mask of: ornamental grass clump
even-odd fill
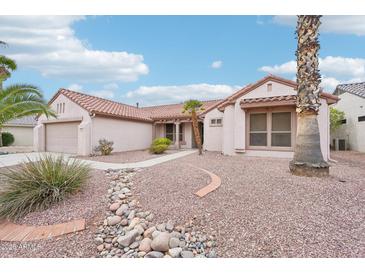
[[[0,194],[0,218],[3,217],[17,219],[33,211],[47,209],[52,205],[64,199],[69,195],[77,192],[90,176],[90,166],[76,159],[65,159],[63,155],[58,156],[46,155],[33,162],[28,157],[28,162],[22,163],[19,168],[10,168],[5,172],[0,174],[5,177],[5,188]]]

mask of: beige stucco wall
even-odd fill
[[[334,138],[346,139],[348,141],[349,147],[352,150],[363,152],[365,152],[365,122],[359,122],[358,119],[359,116],[365,116],[365,99],[361,97],[348,93],[344,93],[339,95],[340,101],[334,106],[335,108],[345,112],[346,124],[341,125],[336,131],[331,133],[331,140]]]
[[[144,149],[148,148],[151,144],[152,140],[152,124],[134,121],[106,118],[96,116],[93,118],[92,127],[92,147],[98,146],[98,140],[105,138],[110,141],[114,141],[114,152],[137,150]]]
[[[65,103],[65,109],[63,113],[58,113],[56,118],[51,117],[47,118],[45,115],[41,115],[38,119],[37,125],[33,131],[33,145],[35,151],[45,151],[45,143],[46,139],[45,136],[46,132],[45,128],[44,123],[61,121],[66,120],[64,121],[76,119],[81,121],[78,130],[78,149],[77,154],[82,155],[88,155],[92,152],[91,141],[91,124],[92,120],[88,112],[84,109],[72,101],[62,94],[61,94],[52,102],[51,107],[56,113],[57,109],[57,104],[61,103]]]
[[[4,126],[2,130],[2,132],[8,132],[12,133],[14,137],[14,141],[13,146],[32,146],[33,144],[33,126],[20,126],[16,125],[12,126],[8,125],[10,126]]]
[[[213,119],[219,118],[223,118],[223,113],[217,110],[218,109],[213,109],[213,110],[207,113],[204,118],[204,143],[203,148],[204,150],[213,151],[222,151],[222,142],[223,130],[223,126],[211,126],[210,124],[210,120]]]
[[[232,155],[239,153],[246,152],[246,155],[254,156],[277,157],[284,157],[293,158],[293,152],[287,151],[259,151],[247,150],[245,139],[245,131],[246,115],[245,111],[241,109],[240,102],[242,99],[255,98],[289,95],[295,95],[298,93],[292,87],[271,81],[269,81],[237,99],[235,103],[225,107],[224,113],[219,112],[217,109],[212,110],[205,115],[204,123],[205,135],[205,142],[204,149],[212,151],[221,151],[227,155]],[[321,149],[325,160],[328,160],[329,154],[329,110],[326,100],[321,99],[322,107],[321,105],[318,120],[320,129],[321,145]],[[223,129],[215,131],[209,127],[209,119],[220,114],[223,119]],[[268,91],[266,85],[272,83],[272,90]]]

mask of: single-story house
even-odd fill
[[[205,110],[200,116],[204,116],[204,149],[210,151],[220,151],[225,155],[243,154],[253,156],[258,156],[281,157],[292,158],[296,139],[297,119],[296,106],[297,86],[296,82],[272,75],[269,75],[256,82],[246,86],[214,106]],[[337,101],[339,97],[321,91],[320,96],[321,106],[319,111],[318,120],[320,132],[321,148],[324,159],[328,161],[329,155],[330,134],[329,125],[329,106]]]
[[[183,104],[176,104],[147,107],[132,106],[61,88],[50,101],[50,105],[58,114],[57,119],[40,116],[34,131],[34,143],[36,151],[49,151],[71,153],[82,155],[89,155],[100,139],[105,138],[114,142],[114,151],[128,151],[148,148],[154,138],[163,137],[171,139],[175,148],[192,148],[196,147],[193,134],[191,120],[188,114],[182,114]],[[241,153],[252,155],[292,157],[296,131],[296,115],[295,110],[296,90],[296,82],[270,75],[257,82],[247,86],[225,99],[219,100],[203,101],[203,111],[199,112],[199,128],[202,136],[204,149],[210,151],[220,151],[225,154],[230,155]],[[328,159],[329,147],[329,105],[337,101],[337,97],[326,93],[321,93],[321,100],[322,104],[318,118],[321,135],[321,143],[324,159]]]
[[[193,136],[191,119],[188,114],[182,114],[183,104],[177,104],[147,107],[137,107],[65,89],[60,89],[49,102],[50,106],[56,111],[59,117],[47,119],[43,114],[38,119],[38,123],[34,130],[34,150],[39,151],[61,152],[82,155],[88,155],[92,153],[99,140],[104,138],[114,142],[113,148],[115,152],[145,149],[149,147],[153,139],[159,137],[165,137],[171,139],[175,148],[192,148],[196,147]],[[215,104],[217,100],[203,101],[203,107],[208,108]],[[202,119],[200,119],[200,129],[203,130]]]
[[[338,96],[341,100],[334,105],[335,108],[344,112],[345,114],[345,118],[339,128],[333,132],[331,132],[331,136],[333,147],[339,149],[349,149],[361,152],[365,152],[365,82],[360,82],[362,83],[341,84],[336,87],[334,94]]]
[[[33,128],[36,126],[37,122],[34,116],[27,116],[25,117],[11,120],[3,125],[2,132],[10,132],[14,137],[14,141],[13,146],[33,146]]]

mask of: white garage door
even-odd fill
[[[73,154],[77,154],[78,140],[78,128],[79,122],[71,122],[67,123],[62,123],[46,124],[46,151],[53,152],[60,152]]]

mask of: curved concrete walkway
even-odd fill
[[[191,154],[196,153],[197,150],[185,150],[159,157],[143,161],[131,163],[110,163],[102,162],[87,160],[79,160],[90,164],[92,168],[103,170],[112,169],[138,168],[143,168],[152,166],[169,161],[183,157]],[[20,153],[14,154],[0,155],[0,167],[4,167],[16,165],[29,160],[36,160],[40,156],[45,154],[58,155],[60,153],[42,153],[34,152],[32,153]],[[64,154],[65,157],[70,157],[73,155]]]
[[[52,225],[40,226],[35,226],[19,225],[6,221],[0,221],[0,241],[30,241],[50,238],[76,232],[81,231],[85,229],[85,219],[81,219],[79,220],[75,220],[70,222]]]
[[[212,192],[218,188],[221,184],[221,178],[215,174],[207,170],[201,168],[195,167],[196,168],[208,174],[211,178],[211,180],[209,184],[198,191],[194,194],[201,198]]]

